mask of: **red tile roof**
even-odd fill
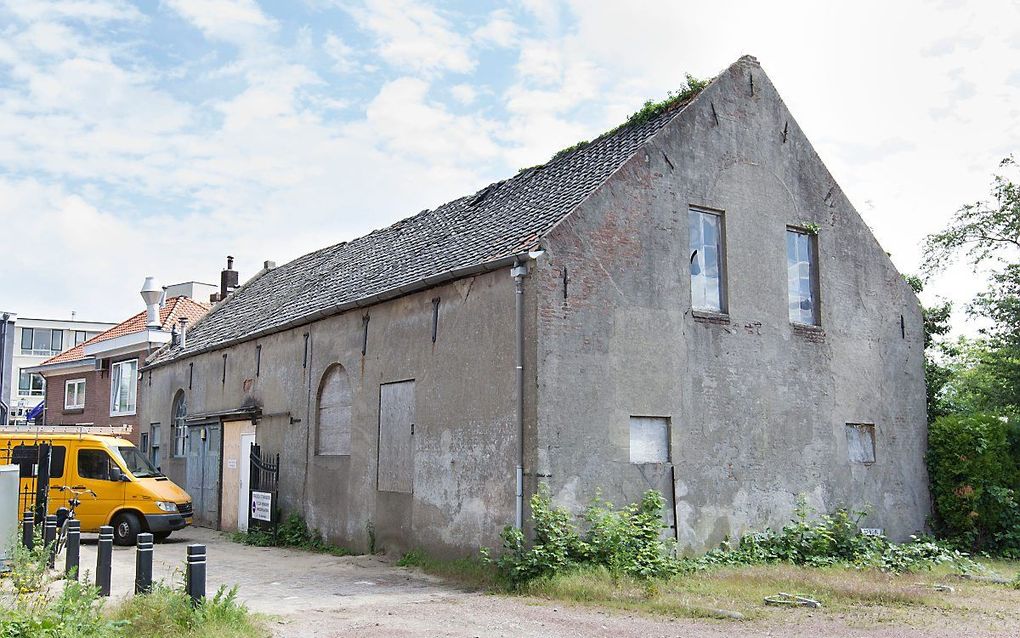
[[[45,361],[42,365],[71,362],[86,359],[85,346],[145,330],[147,313],[143,311],[135,315],[123,322],[68,350]],[[171,330],[173,326],[177,324],[182,317],[186,317],[192,324],[208,312],[210,306],[193,300],[185,296],[179,296],[167,300],[160,310],[160,328],[164,330]]]

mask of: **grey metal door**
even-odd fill
[[[415,385],[414,380],[380,385],[379,449],[378,454],[378,491],[413,493],[414,457]]]
[[[193,499],[194,525],[216,528],[219,522],[219,493],[221,438],[221,424],[216,422],[189,426],[188,434],[188,449],[186,465],[186,489]]]

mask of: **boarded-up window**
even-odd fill
[[[349,455],[351,451],[351,391],[347,373],[341,365],[335,364],[327,370],[320,385],[317,407],[316,453],[323,456],[336,455]]]
[[[848,448],[848,456],[850,462],[869,464],[874,463],[876,459],[875,442],[875,424],[856,424],[848,423],[845,430]]]
[[[665,417],[653,417],[631,416],[630,421],[629,455],[631,463],[664,463],[669,462],[669,419]]]

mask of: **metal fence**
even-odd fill
[[[36,524],[44,521],[47,511],[50,481],[54,473],[62,477],[66,448],[62,446],[54,446],[48,441],[38,440],[32,444],[16,443],[9,441],[0,448],[0,465],[19,465],[19,512],[31,510],[34,514]]]

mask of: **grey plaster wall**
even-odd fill
[[[636,501],[647,488],[661,489],[676,509],[679,542],[695,551],[751,529],[784,523],[802,493],[817,510],[828,511],[840,506],[870,507],[866,526],[882,527],[896,539],[922,528],[930,508],[925,467],[926,425],[921,313],[917,300],[811,147],[759,65],[745,60],[730,68],[605,185],[547,237],[534,279],[538,292],[537,473],[548,482],[557,501],[579,511],[597,491],[616,503]],[[687,215],[691,205],[724,211],[727,255],[729,315],[697,318],[691,309]],[[805,330],[788,322],[785,228],[818,224],[821,330]],[[631,415],[669,417],[672,464],[630,464],[628,419]],[[851,422],[875,423],[878,461],[871,465],[849,463],[844,428]]]
[[[281,453],[281,497],[284,510],[298,513],[332,540],[363,552],[369,545],[368,525],[375,529],[377,548],[396,552],[420,546],[438,554],[460,553],[498,544],[499,529],[513,521],[516,447],[514,384],[514,286],[507,268],[373,306],[363,311],[354,311],[253,341],[180,360],[151,370],[151,387],[146,386],[142,407],[145,422],[162,422],[162,453],[172,454],[171,403],[178,389],[186,391],[191,414],[258,404],[266,416],[257,424],[256,439],[266,450]],[[377,491],[380,384],[415,379],[415,426],[412,494]],[[325,370],[337,362],[348,372],[352,395],[350,456],[315,456],[316,393]],[[162,467],[175,480],[183,479],[183,459],[167,458]],[[437,341],[431,342],[433,297],[440,297]],[[363,316],[370,315],[367,354],[362,356]],[[262,345],[260,374],[256,376],[256,345]],[[528,295],[529,316],[534,317],[534,295]],[[223,353],[227,354],[226,383],[222,382]],[[308,336],[308,363],[304,366],[305,332]],[[187,383],[191,364],[194,368],[191,389]],[[534,373],[529,401],[534,404]]]

